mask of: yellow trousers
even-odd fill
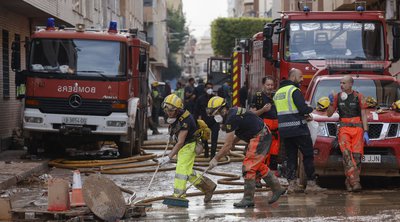
[[[192,184],[200,175],[196,173],[193,169],[195,157],[196,156],[195,152],[196,142],[192,142],[187,144],[182,147],[178,153],[177,158],[177,162],[175,175],[174,182],[174,192],[173,196],[177,197],[181,194],[183,193],[186,188],[187,181],[190,181]],[[201,179],[198,179],[193,185],[195,186],[201,182]],[[187,195],[183,195],[180,197],[184,197]]]

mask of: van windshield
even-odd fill
[[[120,42],[92,40],[70,39],[34,39],[32,42],[29,69],[34,72],[52,73],[69,74],[87,76],[98,76],[98,75],[111,77],[116,76],[123,76],[126,72],[126,49],[124,44]]]
[[[284,54],[285,60],[295,62],[307,62],[307,60],[328,59],[365,60],[376,60],[380,61],[385,59],[384,46],[384,39],[382,23],[370,21],[366,22],[358,21],[292,21],[287,26],[285,34],[285,39]]]
[[[354,79],[353,89],[363,94],[364,98],[370,96],[376,99],[380,107],[388,107],[394,102],[400,99],[400,88],[398,82],[394,81],[384,80],[374,80],[358,79]],[[311,106],[315,108],[319,98],[326,96],[333,92],[341,92],[340,85],[340,79],[331,79],[329,80],[323,80],[319,82],[317,86],[311,102]]]

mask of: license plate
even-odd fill
[[[64,117],[63,116],[62,121],[64,124],[68,124],[85,125],[87,121],[87,119],[86,118],[74,117]]]
[[[364,155],[362,158],[362,163],[381,163],[381,155]]]

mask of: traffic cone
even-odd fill
[[[75,170],[74,172],[73,170],[73,182],[71,198],[71,206],[74,207],[81,206],[85,206],[85,203],[83,199],[82,189],[82,185],[81,178],[79,170]]]

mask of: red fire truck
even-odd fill
[[[387,176],[400,176],[400,114],[389,108],[392,102],[400,99],[400,90],[398,81],[388,72],[392,62],[398,60],[400,56],[400,31],[398,25],[393,24],[393,59],[389,60],[389,50],[387,38],[387,25],[383,12],[372,11],[368,12],[363,10],[363,7],[357,7],[357,11],[315,12],[311,12],[307,9],[303,12],[283,12],[281,18],[264,27],[263,53],[268,62],[272,62],[274,66],[278,67],[273,75],[280,80],[286,78],[290,68],[298,68],[304,72],[304,81],[301,88],[311,106],[316,107],[316,102],[323,96],[327,96],[332,92],[340,92],[339,80],[345,75],[351,75],[355,80],[354,89],[377,100],[377,106],[368,108],[368,116],[370,144],[366,145],[362,175]],[[342,159],[340,151],[333,141],[337,135],[338,121],[337,113],[329,119],[323,113],[315,111],[314,118],[319,124],[318,135],[314,148],[316,170],[319,175],[343,175]],[[278,35],[278,42],[272,41],[273,35]],[[274,50],[273,44],[277,44],[277,51]]]
[[[79,24],[74,28],[55,28],[53,19],[49,19],[46,27],[37,29],[27,44],[28,57],[26,70],[19,72],[18,58],[13,57],[13,69],[17,70],[18,88],[26,84],[25,102],[23,112],[23,128],[29,152],[36,153],[39,147],[51,152],[61,152],[67,147],[71,147],[103,141],[114,141],[117,145],[122,156],[131,156],[139,153],[141,142],[146,132],[145,125],[148,85],[148,59],[149,45],[135,29],[117,31],[117,22],[110,22],[109,30],[86,30],[83,24]],[[13,46],[19,45],[15,42]]]

